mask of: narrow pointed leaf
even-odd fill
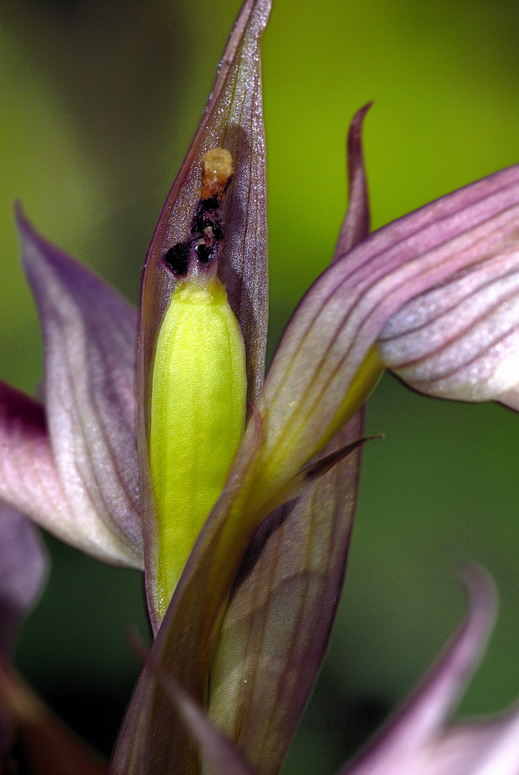
[[[45,404],[47,425],[55,463],[65,500],[59,512],[68,511],[64,524],[61,515],[41,514],[40,522],[72,544],[110,562],[138,567],[142,565],[142,539],[138,508],[138,471],[136,445],[134,380],[136,315],[132,307],[107,285],[38,235],[23,217],[19,215],[25,268],[38,306],[45,346]]]
[[[367,181],[362,144],[362,134],[364,119],[371,106],[370,102],[355,114],[350,126],[347,139],[348,207],[339,236],[336,254],[335,258],[344,254],[367,237],[370,231],[370,217]]]
[[[350,454],[347,459],[337,463],[336,456],[360,441],[363,423],[360,411],[325,450],[316,463],[302,470],[323,475],[322,461],[334,462],[336,466],[295,502],[280,507],[259,528],[242,562],[224,618],[217,654],[211,672],[211,715],[238,745],[261,774],[278,772],[320,669],[341,591],[355,506],[360,452]],[[348,135],[349,204],[339,240],[341,247],[352,247],[367,236],[369,229],[369,212],[360,131],[367,107],[356,113]]]
[[[0,651],[5,654],[11,651],[20,626],[24,617],[39,595],[46,578],[47,568],[47,556],[39,532],[30,519],[4,502],[0,502]]]
[[[452,739],[445,725],[477,665],[485,648],[489,632],[495,619],[496,597],[492,581],[484,571],[472,566],[465,575],[470,604],[468,616],[450,644],[410,699],[377,738],[373,740],[354,763],[342,769],[339,775],[413,775],[417,772],[424,772],[428,775],[473,775],[493,772],[506,775],[516,772],[512,769],[497,770],[477,769],[484,760],[475,756],[476,751],[482,754],[475,725],[473,738],[465,749],[460,747],[461,738],[455,730]],[[503,720],[503,733],[508,723],[518,728],[517,712],[508,720]],[[448,767],[450,741],[458,751]],[[516,768],[519,761],[519,753],[514,745],[514,759]]]

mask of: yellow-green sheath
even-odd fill
[[[244,428],[246,397],[245,357],[243,341],[238,322],[228,303],[225,290],[217,278],[205,281],[193,278],[179,284],[173,294],[158,336],[153,371],[149,448],[151,477],[156,509],[158,542],[155,596],[158,602],[158,614],[163,615],[199,532],[221,492]]]

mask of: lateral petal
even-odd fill
[[[25,268],[38,306],[45,347],[45,404],[51,448],[65,501],[59,512],[67,510],[66,527],[61,524],[61,516],[46,521],[45,526],[78,547],[104,560],[133,567],[142,567],[142,536],[138,512],[139,478],[136,447],[134,378],[136,318],[135,310],[104,282],[39,236],[20,213],[18,219],[22,242]]]
[[[393,316],[384,327],[378,339],[378,349],[386,366],[410,386],[423,393],[443,398],[470,401],[485,401],[498,399],[519,385],[519,250],[513,243],[509,249],[458,273],[434,289],[414,298]]]

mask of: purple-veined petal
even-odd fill
[[[519,770],[519,747],[516,742],[519,729],[519,709],[485,720],[448,725],[449,717],[479,662],[495,617],[495,592],[490,578],[480,569],[474,567],[465,575],[471,602],[468,616],[450,644],[413,695],[396,716],[367,747],[353,763],[343,768],[338,775],[414,775],[419,772],[428,775],[515,775]]]
[[[270,0],[245,0],[226,47],[207,106],[190,148],[165,204],[148,251],[142,284],[137,370],[139,403],[138,441],[142,475],[142,502],[145,555],[148,605],[154,629],[160,621],[152,581],[157,560],[156,521],[148,473],[149,467],[147,444],[152,367],[157,335],[175,283],[173,274],[164,267],[162,258],[166,250],[187,239],[200,196],[201,178],[201,158],[210,148],[223,147],[232,153],[235,173],[223,206],[225,238],[222,253],[218,260],[218,272],[227,292],[230,303],[239,320],[245,342],[249,399],[254,403],[263,381],[268,309],[267,302],[265,168],[265,146],[263,122],[260,59],[260,39],[270,11]]]
[[[90,554],[113,563],[142,568],[142,539],[138,508],[138,469],[136,448],[134,383],[136,314],[133,308],[104,282],[39,236],[21,214],[18,218],[22,241],[25,269],[38,306],[45,348],[45,374],[44,385],[46,418],[54,462],[64,499],[56,511],[48,511],[46,502],[36,503],[27,512],[53,533]],[[55,474],[49,485],[55,486]]]
[[[512,244],[509,249],[457,274],[436,288],[413,299],[396,313],[384,327],[378,339],[378,348],[385,365],[416,390],[433,396],[470,401],[494,400],[519,385],[519,246]]]
[[[339,258],[316,282],[303,299],[288,326],[275,356],[258,405],[263,424],[265,438],[257,471],[258,497],[270,498],[322,447],[347,418],[362,395],[366,397],[377,371],[375,340],[389,318],[412,298],[448,281],[459,273],[511,253],[517,241],[517,221],[519,217],[519,170],[517,166],[493,175],[445,197],[383,228],[343,255],[339,249]],[[362,385],[364,369],[368,375]]]
[[[244,558],[226,610],[216,656],[211,671],[210,712],[220,728],[226,731],[258,771],[264,774],[278,772],[312,689],[323,659],[342,586],[356,498],[360,453],[356,452],[337,465],[294,502],[282,506],[261,525]],[[339,239],[342,248],[352,247],[366,237],[369,231],[369,209],[361,140],[362,122],[369,105],[354,116],[348,135],[348,208]],[[363,418],[360,410],[324,451],[322,458],[362,437]]]
[[[0,651],[6,654],[12,649],[22,620],[39,595],[45,582],[48,562],[46,552],[37,529],[29,518],[4,502],[0,501]]]

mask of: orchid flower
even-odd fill
[[[364,403],[386,365],[418,389],[448,398],[514,402],[518,312],[514,282],[518,267],[519,167],[510,168],[438,200],[368,236],[369,217],[361,141],[364,107],[353,120],[349,136],[349,205],[332,263],[308,291],[291,318],[264,381],[267,310],[265,157],[259,43],[270,11],[270,0],[246,0],[231,35],[204,115],[157,224],[144,268],[139,316],[115,291],[37,234],[20,210],[18,216],[26,271],[41,317],[45,351],[43,404],[5,385],[0,392],[0,432],[5,453],[0,462],[0,497],[61,538],[104,561],[144,569],[148,607],[155,640],[131,701],[114,756],[113,773],[200,773],[204,767],[192,738],[195,726],[219,741],[224,733],[248,771],[277,774],[321,665],[343,580],[355,498]],[[231,427],[223,452],[213,441]],[[197,495],[185,498],[182,485]]]

